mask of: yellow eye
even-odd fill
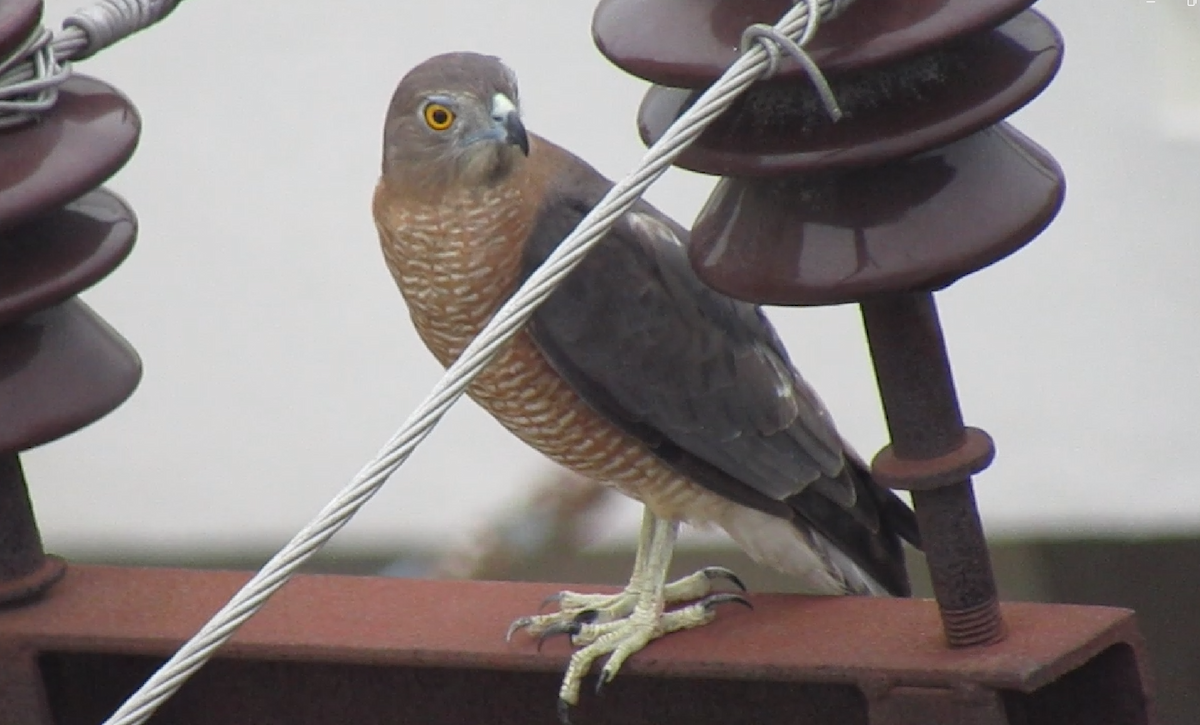
[[[426,123],[430,128],[436,131],[443,131],[449,128],[452,124],[455,118],[455,114],[450,109],[443,105],[436,103],[430,103],[424,107],[423,116]]]

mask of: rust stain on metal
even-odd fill
[[[981,712],[1002,693],[1006,708],[1023,707],[1028,725],[1141,724],[1149,722],[1142,693],[1149,679],[1132,612],[1113,608],[1015,603],[1002,606],[1012,634],[989,648],[946,649],[936,605],[928,600],[754,595],[755,612],[722,610],[715,625],[658,640],[630,660],[623,675],[601,699],[586,698],[577,715],[580,724],[676,722],[705,725],[774,721],[875,725],[988,721],[932,718],[946,713]],[[563,585],[318,576],[299,576],[282,589],[165,708],[156,723],[284,722],[291,716],[312,724],[355,722],[555,722],[552,696],[570,650],[564,641],[549,641],[541,653],[527,637],[506,643],[502,635],[512,617],[527,613]],[[0,703],[27,701],[44,688],[54,719],[10,719],[0,710],[0,723],[94,724],[107,715],[166,657],[188,638],[250,577],[245,573],[79,566],[34,605],[0,611],[0,673]],[[1054,704],[1082,699],[1123,714],[1109,720],[1046,719]],[[1107,699],[1135,692],[1124,711]],[[37,669],[28,667],[30,653],[37,653]]]
[[[861,307],[892,443],[880,460],[884,465],[883,478],[887,480],[891,461],[905,461],[939,484],[935,487],[917,487],[912,496],[933,586],[943,616],[946,639],[951,646],[962,647],[994,644],[1006,635],[989,555],[969,475],[953,480],[951,474],[963,464],[955,452],[981,447],[970,462],[981,463],[991,459],[979,438],[973,445],[963,422],[936,307],[932,292],[914,292],[862,302]]]
[[[951,452],[938,457],[921,460],[909,460],[898,457],[890,445],[881,450],[873,460],[871,469],[874,476],[879,483],[890,488],[905,490],[924,490],[956,484],[987,468],[995,457],[995,447],[991,438],[985,431],[967,426],[962,444]]]
[[[1014,603],[1002,605],[1014,632],[1006,641],[978,651],[945,649],[936,606],[928,600],[813,597],[765,594],[752,596],[755,611],[723,610],[716,625],[659,640],[630,661],[630,672],[676,676],[829,681],[885,678],[894,684],[934,686],[961,679],[994,688],[1031,691],[1050,682],[1122,638],[1134,619],[1131,611],[1110,608]],[[565,585],[494,582],[461,582],[302,575],[289,584],[235,636],[223,653],[231,657],[264,656],[330,661],[558,672],[570,652],[565,642],[548,642],[540,654],[532,640],[519,637],[509,644],[503,637],[507,624]],[[0,612],[0,642],[19,642],[39,650],[98,651],[166,655],[188,638],[249,578],[243,573],[80,566],[71,567],[66,578],[37,605]]]

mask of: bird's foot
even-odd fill
[[[557,635],[567,635],[573,645],[580,647],[571,657],[560,689],[558,713],[563,723],[568,723],[569,708],[577,703],[582,680],[595,661],[607,655],[597,683],[597,691],[613,679],[627,658],[663,634],[704,625],[714,618],[716,605],[733,601],[750,607],[749,602],[737,593],[712,591],[715,580],[727,580],[743,592],[746,588],[734,573],[721,567],[710,567],[665,585],[657,597],[632,585],[618,594],[604,595],[561,592],[547,599],[543,604],[559,603],[560,611],[519,618],[509,627],[508,638],[522,628],[537,638],[539,646],[548,638]],[[665,611],[667,604],[688,603],[675,610]]]
[[[573,644],[581,647],[572,655],[560,687],[558,713],[563,725],[569,725],[569,708],[577,704],[582,681],[595,661],[607,655],[596,684],[597,693],[616,676],[626,659],[643,648],[651,641],[666,634],[707,624],[714,618],[717,605],[732,602],[751,607],[750,603],[737,593],[719,592],[709,594],[679,609],[666,611],[639,603],[628,616],[605,622],[574,624],[564,629]]]
[[[539,609],[555,603],[560,607],[556,612],[520,617],[512,622],[505,638],[511,640],[516,631],[523,629],[540,640],[556,634],[568,634],[573,624],[601,624],[629,617],[634,610],[641,593],[631,585],[621,592],[614,594],[591,594],[563,591],[544,599]],[[665,605],[698,600],[714,591],[714,582],[725,579],[742,592],[747,589],[734,572],[721,566],[705,568],[666,585],[663,592]]]

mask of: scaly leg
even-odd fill
[[[725,578],[740,586],[740,581],[728,570],[716,567],[704,570],[669,584],[665,582],[678,532],[678,522],[656,518],[647,508],[644,514],[634,570],[629,585],[617,595],[592,595],[563,592],[546,601],[558,601],[562,607],[557,613],[518,618],[509,628],[509,636],[522,627],[541,639],[556,634],[570,634],[573,644],[582,646],[571,658],[560,689],[559,716],[566,723],[569,707],[577,703],[582,680],[595,660],[608,655],[597,685],[598,690],[615,676],[626,659],[654,639],[670,632],[699,626],[712,620],[716,604],[733,601],[749,605],[739,595],[726,593],[710,594],[712,579]],[[666,603],[693,602],[677,610],[665,612]]]
[[[607,622],[626,617],[632,612],[638,600],[639,593],[648,587],[646,562],[654,529],[656,518],[648,509],[644,509],[634,566],[630,581],[623,591],[616,594],[593,594],[564,591],[551,596],[542,602],[542,607],[556,603],[559,607],[558,612],[520,617],[511,623],[506,636],[510,640],[516,631],[524,629],[532,635],[543,638],[557,634],[569,633],[575,624]],[[741,591],[745,591],[746,587],[734,572],[726,568],[713,566],[666,584],[664,588],[664,604],[672,604],[697,600],[712,593],[714,580],[722,579],[728,581]]]
[[[646,560],[653,534],[655,518],[648,509],[644,509],[633,570],[628,584],[622,592],[613,595],[601,594],[587,594],[565,591],[552,596],[543,602],[542,606],[552,603],[559,604],[559,611],[549,615],[542,615],[536,618],[541,621],[531,622],[527,627],[531,634],[540,635],[561,625],[573,623],[578,615],[587,612],[586,616],[594,621],[606,621],[628,615],[637,599],[637,594],[646,587]]]

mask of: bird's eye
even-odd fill
[[[455,120],[455,113],[442,104],[436,103],[430,103],[424,107],[423,116],[426,123],[430,128],[436,131],[443,131],[449,128]]]

